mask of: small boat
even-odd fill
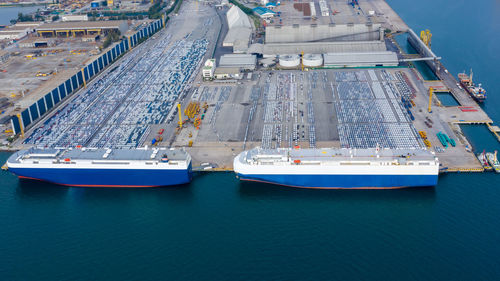
[[[488,162],[485,151],[481,152],[483,153],[477,154],[477,157],[479,161],[485,170],[489,171],[493,169],[492,168],[490,164]]]
[[[465,148],[467,152],[472,152],[472,149],[468,146],[470,145],[466,145]]]
[[[500,173],[500,163],[497,158],[497,151],[494,152],[496,153],[486,153],[486,157],[489,163],[493,168],[496,173]]]

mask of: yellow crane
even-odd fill
[[[18,118],[21,131],[21,135],[23,139],[25,137],[24,130],[23,122],[20,114],[17,114],[17,116]]]
[[[432,100],[434,88],[432,87],[430,87],[429,90],[429,97],[428,112],[431,113],[432,111],[431,107],[432,105]]]
[[[178,110],[179,122],[178,124],[180,129],[182,129],[183,123],[182,116],[181,105],[179,102],[177,105]]]
[[[198,114],[200,111],[200,104],[199,102],[195,102],[191,101],[188,105],[184,111],[184,114],[190,119],[194,118],[196,114]]]
[[[432,33],[431,34],[430,30],[426,29],[425,32],[423,29],[420,34],[420,38],[424,43],[426,46],[430,48],[431,47],[431,43]]]

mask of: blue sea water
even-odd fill
[[[441,176],[436,188],[418,188],[398,190],[303,190],[262,184],[238,182],[231,173],[206,174],[196,177],[191,184],[179,187],[148,189],[120,189],[70,188],[29,181],[21,181],[6,172],[0,174],[0,280],[297,280],[369,280],[497,280],[500,276],[499,258],[500,254],[500,177],[492,173],[476,174],[452,174]],[[473,66],[476,78],[490,91],[484,109],[499,123],[500,85],[496,68],[500,63],[499,50],[500,2],[492,0],[480,1],[414,1],[388,0],[390,4],[414,30],[429,28],[433,34],[433,50],[442,57],[445,64],[453,74]],[[477,150],[495,150],[500,146],[484,126],[466,126],[462,128]],[[0,164],[6,160],[8,153],[0,153]]]
[[[8,25],[10,24],[10,20],[17,19],[18,15],[18,13],[28,14],[37,11],[37,9],[41,9],[43,7],[41,6],[23,6],[25,7],[17,6],[11,6],[7,7],[0,7],[0,25]]]
[[[436,97],[437,97],[443,106],[460,106],[460,104],[456,98],[449,92],[435,92]]]

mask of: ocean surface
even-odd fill
[[[70,188],[22,180],[2,171],[0,180],[0,280],[331,280],[498,280],[500,276],[500,176],[491,173],[442,175],[436,188],[418,188],[395,190],[306,190],[251,183],[239,183],[231,173],[207,174],[197,176],[191,184],[174,188],[128,189]],[[390,4],[416,32],[427,27],[433,34],[433,49],[453,74],[473,67],[476,80],[482,82],[489,95],[484,108],[495,121],[500,122],[500,81],[497,68],[500,64],[500,2],[493,0],[476,1],[451,0],[435,1],[425,0],[417,1],[389,0]],[[465,126],[464,130],[476,150],[492,150],[500,148],[499,144],[484,126]],[[8,153],[0,153],[1,164],[7,159]]]
[[[0,25],[8,25],[10,24],[10,20],[17,19],[18,15],[18,13],[28,14],[37,11],[37,9],[41,9],[43,7],[41,6],[23,6],[25,7],[17,6],[11,6],[7,7],[0,7]]]

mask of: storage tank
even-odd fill
[[[291,55],[280,55],[279,58],[279,62],[280,66],[287,68],[295,68],[299,67],[300,63],[300,59],[299,55],[293,54]]]
[[[323,56],[320,54],[304,54],[302,60],[303,63],[305,67],[318,67],[322,65],[323,65]]]

